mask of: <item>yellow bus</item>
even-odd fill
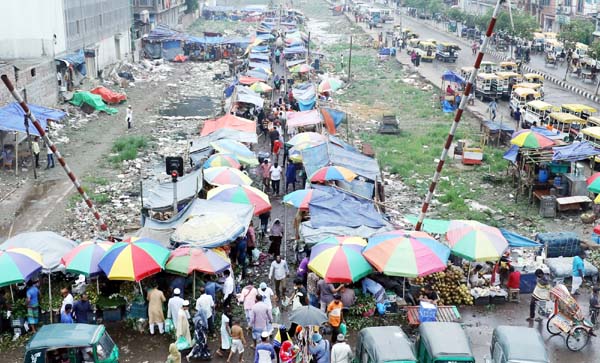
[[[577,135],[579,132],[586,125],[586,121],[572,114],[563,112],[551,112],[543,121],[544,124],[549,125],[558,130],[564,133]]]
[[[482,61],[480,65],[479,73],[494,74],[497,70],[498,67],[496,63],[489,61]]]
[[[534,73],[527,73],[523,75],[525,82],[542,84],[543,86],[544,81],[544,77],[538,74]]]
[[[550,113],[554,111],[555,107],[551,104],[540,100],[535,100],[525,104],[524,110],[522,113],[522,124],[524,128],[528,128],[534,125],[540,126]]]
[[[538,92],[529,88],[514,88],[511,94],[511,98],[509,102],[510,113],[511,117],[517,109],[520,109],[522,113],[526,104],[531,101],[540,100],[541,96]]]
[[[586,119],[586,123],[587,127],[600,127],[600,119],[599,117],[591,116]]]
[[[543,85],[539,83],[523,82],[514,85],[513,88],[528,88],[532,89],[537,92],[540,93],[542,101],[544,97]]]
[[[569,113],[577,116],[585,120],[598,111],[593,107],[582,104],[561,104],[561,112]]]
[[[518,68],[517,63],[513,61],[504,61],[499,64],[499,71],[504,72],[515,72]]]
[[[483,101],[487,100],[491,100],[501,98],[503,93],[503,88],[499,77],[492,73],[478,73],[476,78],[475,97],[479,98]]]
[[[503,99],[510,99],[512,90],[516,84],[522,81],[521,75],[513,71],[499,71],[495,73],[498,76],[503,87]]]

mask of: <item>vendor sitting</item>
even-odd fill
[[[423,293],[420,295],[419,300],[420,301],[428,302],[437,305],[439,300],[439,296],[438,296],[437,292],[434,291],[432,286],[427,284],[424,288]]]
[[[486,280],[482,278],[478,277],[482,269],[482,265],[477,265],[471,273],[469,277],[469,282],[471,287],[478,287],[486,285]]]
[[[446,94],[449,96],[453,96],[455,95],[455,91],[451,86],[449,83],[446,89]]]

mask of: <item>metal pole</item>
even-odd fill
[[[489,44],[501,5],[504,0],[498,0],[494,9],[486,34],[484,41],[476,58],[473,71],[470,76],[458,109],[455,116],[454,121],[449,131],[442,153],[425,199],[422,205],[421,211],[416,225],[415,230],[420,231],[430,203],[432,199],[451,145],[463,113],[466,106],[468,97],[472,90],[482,60]]]
[[[92,213],[99,225],[101,231],[108,231],[108,227],[101,217],[99,213],[86,193],[75,175],[67,164],[65,160],[58,150],[55,144],[50,139],[36,118],[34,114],[32,114],[28,106],[16,90],[6,74],[2,74],[1,78],[6,87],[20,105],[24,112],[31,121],[44,141],[56,156],[58,161],[63,168]]]
[[[24,121],[26,132],[29,150],[30,153],[33,159],[32,167],[34,176],[34,179],[37,179],[37,173],[36,169],[37,167],[36,163],[35,156],[32,149],[32,144],[29,131],[29,124],[27,116],[25,115],[24,117]],[[38,155],[38,161],[39,159],[39,153]]]
[[[311,32],[308,33],[307,51],[307,62],[310,66],[310,46],[311,36]]]
[[[350,39],[350,47],[349,52],[348,71],[348,82],[350,82],[351,78],[351,68],[352,54],[353,42],[353,38],[351,34]]]
[[[49,316],[50,322],[52,325],[53,321],[53,315],[52,304],[51,285],[51,271],[48,275],[49,283],[49,291],[48,289],[49,295]]]
[[[173,216],[174,216],[178,213],[178,209],[177,190],[177,180],[175,177],[172,181],[173,187],[173,209],[174,213]]]

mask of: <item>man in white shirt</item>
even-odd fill
[[[127,123],[127,128],[130,129],[131,129],[132,125],[132,109],[130,104],[127,109],[126,119]]]
[[[61,294],[63,297],[63,299],[60,311],[62,314],[65,310],[66,305],[73,305],[74,301],[73,297],[68,288],[65,288],[61,289]]]
[[[212,334],[214,327],[213,311],[215,304],[213,299],[211,295],[207,294],[204,287],[200,287],[201,296],[197,299],[195,307],[197,311],[203,310],[208,321],[209,328],[209,332]]]
[[[286,261],[281,258],[281,256],[277,255],[275,260],[271,264],[269,274],[269,279],[275,283],[275,292],[277,296],[281,299],[285,296],[285,290],[286,278],[289,273],[289,269]]]
[[[276,161],[272,167],[271,165],[270,172],[271,185],[273,192],[274,195],[279,195],[280,185],[281,176],[282,172],[282,169],[278,164]]]
[[[263,302],[268,305],[269,308],[272,309],[272,298],[274,294],[273,290],[269,287],[267,285],[265,282],[261,282],[259,286],[258,292],[258,296],[259,295],[263,297]]]
[[[173,291],[173,296],[169,299],[168,304],[167,319],[172,319],[174,324],[177,322],[178,314],[180,310],[183,305],[184,301],[180,296],[181,292],[179,288],[175,288]]]
[[[232,299],[234,294],[234,280],[232,276],[231,275],[231,271],[229,270],[225,270],[224,272],[225,280],[223,286],[223,295],[224,301],[223,305],[226,309],[230,308]]]
[[[353,353],[351,347],[345,342],[345,338],[344,334],[339,333],[337,337],[337,343],[332,346],[331,353],[331,363],[351,363],[353,358]]]

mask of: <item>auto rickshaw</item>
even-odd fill
[[[541,96],[543,101],[544,97],[543,85],[539,83],[525,82],[521,82],[514,85],[513,88],[519,88],[517,87],[526,88],[530,88],[540,93]]]
[[[518,66],[516,62],[512,61],[504,61],[499,64],[499,71],[506,72],[516,72],[518,68]]]
[[[402,38],[407,40],[410,39],[419,38],[419,36],[418,34],[413,32],[411,29],[407,28],[403,28],[401,32],[402,36]]]
[[[480,73],[492,74],[496,72],[498,67],[496,63],[489,61],[482,61],[480,65]]]
[[[69,362],[76,362],[91,361],[95,363],[117,363],[119,358],[119,350],[107,332],[103,325],[78,324],[52,324],[42,326],[26,345],[24,363],[31,363],[52,362],[55,357],[66,357]]]
[[[538,83],[543,85],[544,81],[544,77],[538,74],[534,73],[527,73],[523,75],[525,82],[534,83]]]
[[[564,133],[568,134],[577,135],[582,128],[585,127],[586,121],[574,115],[569,113],[559,112],[552,112],[543,120],[542,124],[549,125],[558,130]]]
[[[458,57],[458,51],[460,51],[460,47],[454,43],[448,42],[441,42],[437,44],[437,49],[435,57],[438,60],[445,62],[455,62]]]
[[[485,361],[491,363],[550,363],[543,338],[539,332],[532,328],[520,326],[497,326],[494,330],[490,347],[491,359]]]
[[[585,319],[582,311],[576,300],[572,297],[567,288],[563,284],[559,284],[550,290],[550,295],[551,299],[554,303],[554,313],[549,318],[546,325],[548,332],[552,335],[559,335],[563,333],[566,335],[565,340],[568,349],[572,351],[578,351],[584,348],[589,341],[591,335],[593,335],[593,325]]]
[[[515,85],[521,81],[521,75],[513,71],[500,71],[495,73],[498,77],[503,88],[503,93],[502,98],[507,100],[511,98],[511,93]]]
[[[586,44],[580,43],[578,41],[575,45],[575,53],[579,58],[583,58],[588,54],[589,48]]]
[[[500,81],[499,77],[494,74],[484,73],[480,73],[482,74],[477,74],[476,81],[475,96],[483,101],[496,99],[502,97],[503,91],[503,87]]]
[[[534,32],[533,35],[532,50],[534,50],[539,53],[543,52],[544,48],[545,37],[542,33]]]
[[[600,127],[600,117],[591,116],[586,119],[586,127]]]
[[[522,128],[530,128],[534,123],[539,127],[548,116],[556,108],[551,104],[540,100],[537,100],[526,103],[524,109],[524,113],[522,110]]]
[[[421,41],[420,39],[416,38],[412,38],[407,41],[407,47],[406,45],[407,53],[407,54],[411,54],[414,49],[416,51],[418,48],[418,46]]]
[[[545,53],[544,64],[546,66],[550,66],[557,67],[558,65],[558,60],[556,54],[553,52],[549,51]]]
[[[459,362],[475,362],[469,341],[465,332],[459,323],[451,322],[425,322],[420,324],[419,329],[419,337],[417,341],[417,353],[420,363],[426,363]]]
[[[424,62],[433,62],[436,56],[436,46],[435,42],[432,42],[428,40],[426,41],[421,41],[418,45],[419,52],[421,56],[421,61]]]
[[[588,120],[587,119],[598,111],[593,107],[582,104],[561,104],[561,112],[569,113],[574,115],[584,120]]]
[[[535,100],[539,100],[542,96],[537,92],[529,88],[514,88],[512,91],[510,101],[509,100],[510,115],[513,116],[514,112],[516,112],[517,108],[522,111],[527,103]]]
[[[359,333],[356,350],[356,354],[358,362],[373,363],[400,362],[405,363],[418,363],[413,345],[407,336],[399,326],[381,326],[379,327],[371,327],[362,329]]]

